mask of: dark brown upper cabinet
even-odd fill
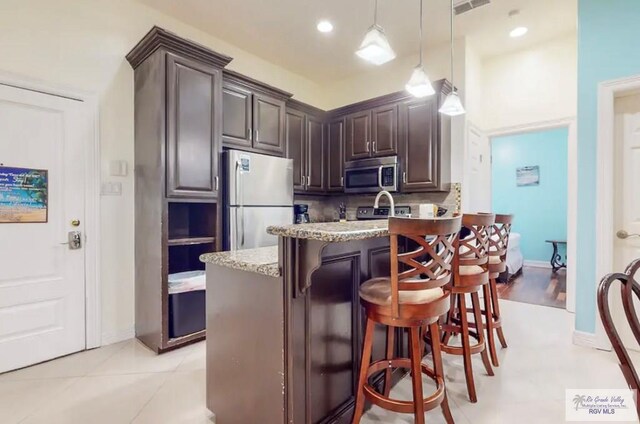
[[[223,110],[222,138],[223,146],[272,155],[285,156],[285,123],[286,99],[292,95],[241,75],[232,71],[224,70],[224,80],[222,106]]]
[[[223,87],[223,92],[222,101],[224,106],[222,131],[223,143],[226,145],[234,145],[243,148],[252,148],[252,96],[251,92],[240,87],[225,83]]]
[[[326,133],[325,112],[295,100],[288,100],[286,113],[286,135],[287,157],[293,159],[294,179],[294,192],[299,193],[326,193],[326,165],[329,155],[326,144]]]
[[[218,157],[219,147],[218,136],[221,77],[221,69],[171,54],[167,54],[167,197],[218,197]]]
[[[341,192],[344,188],[344,184],[343,180],[345,153],[344,155],[345,145],[344,139],[345,131],[345,118],[338,118],[327,123],[326,135],[327,139],[327,151],[326,158],[327,182],[326,189],[330,192]]]
[[[438,107],[440,96],[438,95],[427,99],[409,100],[400,104],[400,136],[401,192],[448,191],[450,187],[450,164],[451,160],[450,147],[450,118],[442,115],[438,111]]]
[[[376,108],[372,112],[372,129],[371,156],[387,156],[397,154],[397,138],[398,108],[396,104],[392,104]]]
[[[279,155],[284,155],[285,151],[284,138],[284,126],[285,104],[283,100],[278,99],[265,95],[255,94],[253,99],[254,105],[253,112],[254,142],[253,144],[255,149],[273,153]]]
[[[307,192],[316,192],[321,193],[325,191],[325,173],[324,160],[326,155],[324,137],[324,130],[325,126],[322,119],[311,116],[307,116],[307,176],[305,180],[307,183]]]
[[[287,151],[287,157],[293,160],[293,179],[294,191],[299,192],[305,190],[306,166],[306,117],[304,113],[287,107],[285,119],[285,136]]]
[[[348,161],[365,158],[369,157],[371,152],[371,111],[367,110],[365,111],[352,114],[346,117],[347,132],[346,141],[346,160]]]
[[[346,160],[348,161],[372,157],[393,155],[397,154],[397,148],[398,108],[396,103],[394,103],[371,109],[367,109],[348,115],[346,119],[347,130],[346,143]]]

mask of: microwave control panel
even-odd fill
[[[382,186],[385,187],[390,187],[395,185],[395,167],[390,166],[388,167],[383,167],[382,170]]]

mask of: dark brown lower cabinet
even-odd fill
[[[207,264],[208,285],[207,298],[207,405],[220,424],[240,422],[246,423],[301,424],[348,423],[351,419],[365,322],[358,292],[360,285],[369,278],[389,275],[389,238],[379,238],[338,243],[282,238],[279,245],[282,277],[273,277]],[[374,360],[383,359],[385,350],[386,330],[379,326],[375,335]],[[400,331],[396,336],[398,350],[407,340]],[[393,375],[395,382],[403,376],[400,371]],[[382,375],[373,377],[377,385],[382,381]]]
[[[378,238],[368,240],[328,244],[320,250],[321,242],[284,239],[288,243],[298,244],[298,249],[289,250],[300,259],[309,258],[311,253],[320,252],[320,265],[309,277],[309,287],[305,288],[305,281],[291,279],[284,284],[290,289],[290,314],[288,335],[292,344],[288,380],[291,384],[288,391],[295,398],[291,417],[295,423],[349,423],[351,418],[360,359],[365,320],[364,311],[359,302],[359,287],[366,279],[389,275],[389,238]],[[386,333],[384,327],[377,327],[372,360],[383,359],[385,353]],[[399,332],[396,345],[401,346],[406,338]],[[400,373],[396,373],[396,378],[400,378]],[[381,374],[376,381],[381,382]]]

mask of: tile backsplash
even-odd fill
[[[375,195],[345,195],[323,196],[295,195],[294,200],[295,204],[308,204],[310,219],[313,222],[324,222],[337,221],[339,216],[338,206],[343,202],[347,208],[347,220],[356,220],[356,210],[358,206],[373,206]],[[422,203],[433,203],[448,209],[448,215],[459,209],[459,191],[454,184],[450,192],[436,193],[427,193],[393,194],[395,205],[410,206],[414,215],[417,216],[419,207],[417,206]],[[388,205],[387,201],[385,197],[381,201],[381,205]]]

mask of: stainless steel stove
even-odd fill
[[[356,217],[359,221],[360,220],[385,219],[389,217],[390,207],[386,206],[376,208],[369,206],[366,206],[357,208]],[[411,217],[411,206],[395,206],[395,216],[400,217]]]

